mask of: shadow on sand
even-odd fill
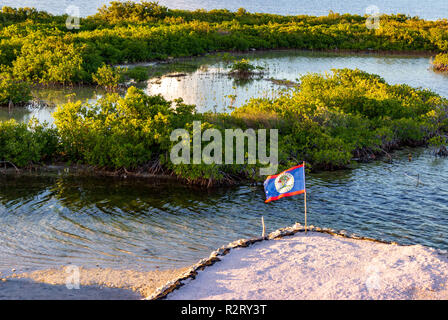
[[[137,293],[126,289],[102,287],[98,286],[81,286],[80,289],[74,289],[70,290],[64,285],[56,285],[41,283],[26,279],[9,279],[4,282],[0,282],[0,300],[137,300],[143,298]]]

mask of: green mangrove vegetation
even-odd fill
[[[226,10],[202,10],[190,11],[169,9],[152,2],[138,2],[113,2],[107,7],[101,8],[97,14],[81,19],[79,29],[68,29],[66,25],[67,15],[57,16],[27,8],[15,9],[4,6],[0,12],[0,62],[3,72],[9,73],[15,81],[52,85],[91,84],[95,82],[93,77],[104,64],[111,65],[204,54],[210,52],[236,50],[290,48],[317,50],[371,50],[441,52],[448,50],[448,20],[429,21],[403,15],[382,15],[380,28],[371,30],[366,27],[366,18],[358,15],[331,13],[327,16],[284,16],[269,14],[250,13],[243,9],[233,12]],[[2,90],[10,90],[2,85]]]
[[[172,103],[159,96],[148,96],[135,87],[129,88],[124,98],[116,93],[108,94],[94,104],[86,104],[79,101],[60,106],[55,113],[55,127],[34,122],[24,124],[13,121],[2,122],[0,126],[0,161],[12,163],[16,166],[27,166],[61,161],[65,162],[85,164],[117,172],[136,171],[175,175],[192,183],[212,184],[233,182],[243,179],[260,179],[257,168],[262,167],[262,163],[233,165],[219,164],[173,164],[169,158],[171,148],[176,142],[170,141],[170,133],[176,128],[185,128],[192,132],[192,121],[199,120],[202,124],[202,129],[213,128],[222,131],[229,128],[255,129],[274,128],[279,130],[279,155],[280,169],[292,166],[303,160],[307,161],[313,170],[345,168],[355,159],[369,160],[404,146],[417,146],[436,141],[445,143],[448,130],[448,100],[426,89],[416,89],[406,85],[389,85],[381,77],[358,70],[339,69],[325,75],[309,74],[300,78],[300,85],[285,91],[276,99],[253,99],[230,114],[196,113],[194,105],[186,105],[180,99]]]
[[[230,69],[230,74],[241,78],[247,78],[255,74],[261,74],[263,71],[264,67],[259,66],[255,66],[247,59],[240,59],[242,60],[237,60],[229,67]]]
[[[128,70],[123,68],[117,67],[118,68],[113,67],[103,64],[97,71],[96,73],[92,74],[92,78],[93,82],[109,91],[113,91],[117,89],[119,85],[123,78],[123,74]]]
[[[27,124],[10,121],[0,122],[0,160],[5,166],[26,167],[59,162],[84,164],[116,172],[146,172],[174,175],[193,183],[229,183],[244,179],[260,179],[257,173],[261,163],[232,165],[216,164],[175,165],[169,161],[169,151],[175,142],[170,140],[170,133],[176,128],[187,128],[191,133],[193,121],[201,121],[203,129],[214,128],[222,131],[228,128],[254,129],[279,128],[279,157],[281,170],[305,159],[314,170],[345,168],[353,159],[368,160],[403,146],[413,146],[429,144],[444,146],[448,127],[447,100],[432,92],[403,85],[389,85],[381,77],[357,70],[341,69],[326,75],[310,74],[303,76],[298,84],[292,83],[275,99],[253,99],[229,114],[197,113],[194,106],[185,104],[182,100],[168,101],[160,96],[149,96],[132,86],[123,97],[115,92],[122,81],[143,81],[154,75],[145,67],[121,68],[114,65],[207,54],[213,52],[284,48],[315,50],[374,50],[407,52],[412,51],[440,53],[434,60],[434,68],[444,71],[447,65],[448,35],[448,20],[429,21],[403,15],[382,15],[379,29],[367,29],[365,16],[331,13],[327,16],[284,16],[269,14],[250,13],[243,9],[233,12],[226,10],[172,10],[152,2],[114,2],[100,9],[97,14],[81,19],[79,29],[66,28],[67,15],[56,16],[29,8],[14,9],[4,6],[0,12],[0,106],[23,104],[30,100],[30,86],[98,85],[110,92],[93,104],[76,101],[59,106],[54,115],[54,127],[34,120]],[[246,59],[230,65],[230,73],[248,74],[258,71]],[[166,69],[196,69],[195,65],[178,63],[177,68],[167,64]],[[230,53],[223,53],[222,59],[228,62],[232,60]]]
[[[447,72],[448,72],[448,53],[440,53],[434,58],[433,63],[433,68],[438,71]]]
[[[0,71],[0,106],[6,105],[10,106],[17,105],[21,105],[27,102],[31,99],[31,89],[29,84],[25,82],[16,80],[9,71]]]
[[[137,82],[141,82],[149,79],[150,77],[150,75],[147,68],[138,66],[131,68],[124,71],[124,75],[127,79],[136,81]]]

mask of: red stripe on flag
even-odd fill
[[[279,195],[280,196],[272,197],[268,198],[265,202],[266,203],[277,200],[282,198],[296,195],[301,194],[306,192],[306,189],[302,190],[292,192]]]
[[[275,178],[280,175],[286,172],[291,171],[302,167],[305,165],[301,164],[303,165],[299,165],[288,169],[276,175],[268,176],[266,180],[272,179]]]

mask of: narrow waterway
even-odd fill
[[[367,54],[343,54],[287,50],[281,51],[254,52],[245,54],[235,54],[235,59],[245,58],[250,60],[252,64],[265,68],[263,75],[247,81],[239,81],[228,75],[229,67],[228,63],[223,62],[222,55],[216,55],[182,60],[174,62],[170,65],[164,64],[149,65],[149,72],[160,75],[138,85],[149,94],[160,94],[170,101],[181,97],[187,104],[195,104],[199,112],[213,111],[220,112],[230,112],[234,108],[242,105],[251,98],[266,97],[272,98],[279,94],[279,90],[287,88],[273,80],[288,80],[296,83],[300,76],[311,72],[318,73],[329,72],[333,69],[342,68],[360,69],[370,73],[378,74],[391,84],[399,84],[404,83],[414,87],[420,87],[429,89],[448,98],[448,75],[434,72],[431,68],[429,56]],[[32,117],[52,123],[52,114],[58,105],[75,99],[92,103],[105,94],[103,90],[93,87],[87,87],[35,89],[33,95],[37,98],[50,104],[50,106],[32,105],[25,108],[15,108],[11,111],[6,108],[0,108],[0,120],[13,118],[19,121],[28,121]]]
[[[262,186],[244,186],[207,190],[177,185],[158,184],[146,181],[107,178],[33,177],[11,177],[0,175],[0,271],[7,272],[13,268],[22,271],[72,264],[90,267],[110,267],[120,269],[152,270],[186,266],[207,255],[212,250],[237,238],[258,236],[261,232],[261,216],[265,219],[268,231],[303,221],[303,198],[298,196],[265,205]],[[309,223],[323,227],[342,229],[365,236],[394,241],[405,244],[419,244],[448,250],[448,160],[433,157],[428,149],[411,149],[395,152],[393,164],[380,161],[365,164],[356,164],[349,170],[312,174],[307,177]],[[413,162],[408,161],[408,152],[413,153]]]

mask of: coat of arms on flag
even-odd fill
[[[266,196],[266,203],[290,196],[301,194],[306,192],[305,185],[305,177],[304,164],[290,168],[277,175],[269,176],[264,183],[264,185]]]

